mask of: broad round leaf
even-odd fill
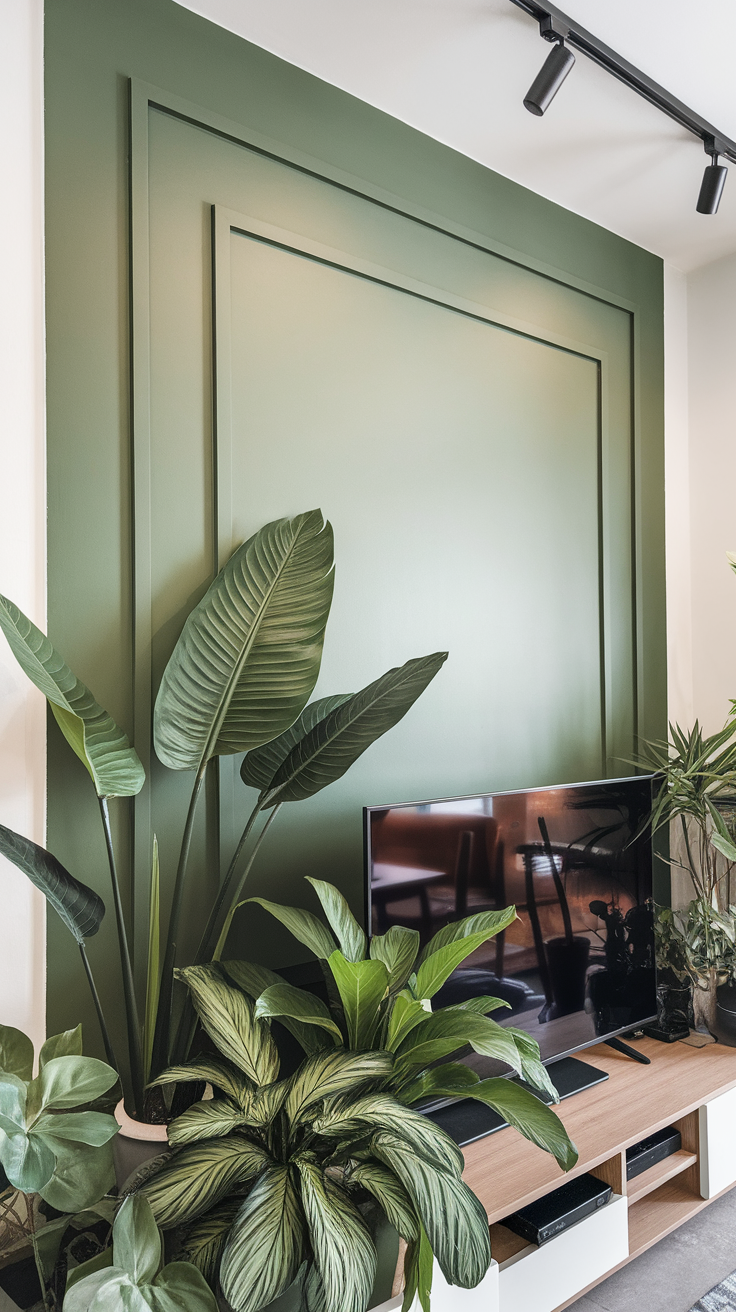
[[[119,1132],[119,1126],[114,1117],[103,1113],[91,1111],[63,1113],[45,1112],[38,1116],[28,1131],[33,1135],[38,1134],[52,1136],[56,1139],[62,1139],[97,1147],[110,1141]]]
[[[288,1166],[273,1163],[258,1180],[235,1219],[224,1248],[220,1270],[220,1279],[225,1296],[236,1312],[259,1312],[288,1287],[294,1280],[302,1259],[304,1225],[299,1199],[291,1179]]]
[[[6,1134],[13,1134],[20,1130],[25,1131],[26,1122],[27,1088],[26,1082],[16,1075],[5,1072],[0,1077],[0,1127]]]
[[[279,802],[299,800],[310,797],[342,776],[369,746],[400,721],[435,676],[447,658],[448,653],[441,652],[406,662],[403,666],[392,669],[335,709],[300,740],[283,762],[260,799],[262,807],[269,807]]]
[[[267,1153],[243,1137],[235,1134],[230,1137],[182,1148],[165,1161],[157,1172],[145,1181],[141,1191],[149,1201],[157,1224],[164,1229],[190,1221],[206,1213],[226,1196],[236,1184],[243,1184],[260,1174],[271,1161]]]
[[[324,1288],[327,1306],[345,1312],[365,1312],[374,1282],[377,1262],[376,1250],[365,1222],[348,1196],[324,1175],[320,1166],[304,1157],[295,1157],[295,1164],[301,1176],[301,1192],[315,1264]]]
[[[0,853],[17,866],[44,895],[79,944],[96,933],[105,914],[104,902],[94,891],[74,878],[53,855],[43,848],[0,824]]]
[[[132,796],[139,792],[145,780],[143,767],[128,738],[111,717],[95,700],[89,689],[76,677],[44,634],[7,598],[0,596],[0,625],[16,658],[24,671],[49,701],[53,713],[64,735],[91,775],[99,796]]]
[[[113,1187],[115,1175],[111,1141],[97,1147],[79,1143],[73,1143],[44,1134],[43,1139],[45,1143],[52,1146],[56,1154],[56,1166],[53,1176],[46,1186],[40,1191],[44,1200],[59,1211],[72,1214],[95,1205]]]
[[[184,1309],[188,1312],[218,1312],[218,1304],[204,1277],[196,1267],[186,1262],[179,1261],[170,1263],[162,1270],[151,1285],[142,1286],[142,1291],[154,1312],[180,1312]]]
[[[317,679],[334,583],[332,530],[317,510],[268,524],[234,553],[188,618],[165,671],[155,704],[154,737],[158,758],[171,769],[195,769],[213,756],[251,750],[269,741],[291,725],[305,705]]]
[[[28,1095],[30,1104],[37,1105],[39,1111],[48,1108],[60,1109],[76,1107],[93,1101],[109,1090],[119,1078],[117,1072],[104,1062],[94,1058],[70,1055],[50,1059],[29,1087]]]
[[[28,1136],[21,1128],[10,1132],[5,1128],[0,1136],[0,1162],[11,1185],[25,1193],[40,1192],[52,1178],[56,1165],[56,1157],[50,1145],[40,1138]]]
[[[21,1031],[11,1026],[0,1025],[0,1073],[5,1072],[12,1074],[27,1082],[32,1079],[34,1053],[32,1041]]]
[[[39,1066],[40,1070],[50,1060],[58,1056],[77,1055],[82,1055],[83,1051],[81,1023],[74,1028],[50,1037],[44,1042],[39,1055]]]
[[[113,1261],[115,1266],[125,1271],[134,1284],[143,1284],[152,1282],[160,1269],[163,1258],[162,1240],[148,1201],[143,1195],[133,1195],[124,1199],[116,1216],[113,1228]]]

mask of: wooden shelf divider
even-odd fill
[[[627,1193],[630,1207],[634,1205],[641,1199],[654,1191],[667,1182],[697,1163],[697,1154],[680,1149],[628,1182]]]

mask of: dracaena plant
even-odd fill
[[[81,1027],[48,1038],[39,1051],[38,1071],[34,1078],[34,1050],[30,1038],[11,1026],[0,1026],[0,1164],[11,1187],[26,1195],[36,1195],[60,1213],[73,1214],[97,1204],[114,1182],[111,1142],[119,1127],[112,1116],[84,1107],[106,1093],[117,1080],[117,1073],[104,1062],[82,1055]],[[31,1232],[41,1288],[45,1286],[45,1271],[33,1226]],[[33,1216],[33,1201],[29,1201],[28,1216]]]
[[[327,923],[308,911],[253,898],[285,925],[321,962],[330,1006],[312,993],[293,987],[271,971],[253,963],[226,961],[221,964],[228,977],[254,1000],[257,1019],[278,1019],[309,1052],[324,1047],[385,1050],[394,1056],[394,1066],[384,1085],[398,1099],[411,1106],[431,1097],[472,1098],[494,1109],[528,1138],[554,1155],[563,1169],[571,1169],[578,1155],[557,1115],[532,1092],[502,1076],[483,1079],[465,1063],[447,1060],[468,1044],[477,1053],[499,1060],[554,1103],[560,1100],[540,1059],[538,1043],[521,1029],[497,1023],[489,1013],[509,1006],[503,1000],[485,995],[433,1010],[432,1000],[452,973],[471,953],[509,926],[516,917],[515,907],[480,913],[444,926],[421,951],[418,931],[397,925],[369,941],[339,891],[329,883],[308,878],[320,901]]]
[[[155,851],[149,905],[147,992],[141,1008],[136,996],[110,823],[109,800],[136,794],[144,784],[144,769],[124,733],[63,661],[46,636],[7,599],[0,597],[0,624],[19,663],[47,699],[65,737],[88,770],[97,795],[106,846],[117,927],[125,1009],[130,1080],[126,1080],[126,1099],[134,1115],[150,1115],[143,1093],[151,1074],[187,1055],[192,1037],[191,1012],[175,1017],[173,989],[195,815],[208,768],[219,756],[247,752],[241,772],[243,782],[259,792],[205,925],[194,961],[205,962],[222,949],[239,896],[260,844],[282,804],[308,798],[338,779],[372,743],[403,717],[440,669],[448,653],[435,653],[391,670],[359,692],[308,702],[319,673],[326,624],[331,606],[334,571],[332,529],[318,510],[268,524],[236,550],[187,619],[165,670],[154,708],[154,741],[158,757],[169,769],[193,773],[192,793],[184,826],[167,926],[159,926],[158,868]],[[91,986],[109,1062],[119,1070],[86,954],[85,941],[99,929],[105,903],[45,850],[0,825],[0,852],[20,867],[45,894],[77,940]],[[163,960],[159,965],[160,938],[164,937]]]
[[[216,1097],[193,1104],[168,1126],[172,1155],[140,1185],[159,1227],[177,1232],[180,1254],[199,1267],[214,1288],[219,1283],[234,1312],[258,1312],[296,1281],[307,1312],[365,1312],[376,1272],[376,1251],[369,1222],[371,1201],[407,1242],[407,1306],[431,1265],[425,1256],[433,1252],[448,1282],[465,1287],[478,1285],[491,1259],[486,1212],[462,1179],[463,1156],[452,1140],[429,1120],[407,1107],[391,1091],[396,1058],[388,1051],[352,1051],[332,1046],[313,1051],[289,1077],[279,1080],[279,1058],[268,1020],[257,1017],[252,1001],[227,981],[216,965],[182,970],[203,1026],[221,1055],[200,1056],[184,1068],[173,1068],[159,1076],[159,1083],[208,1080]]]

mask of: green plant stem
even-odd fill
[[[239,904],[238,900],[254,862],[261,844],[268,830],[280,809],[281,804],[277,804],[272,810],[255,843],[250,856],[231,899],[231,905],[229,910],[212,956],[212,960],[219,961],[226,942],[235,912]]]
[[[200,964],[209,958],[212,948],[211,941],[214,935],[221,912],[227,898],[243,848],[260,811],[260,807],[257,803],[250,815],[237,845],[229,866],[215,900],[195,957],[195,964]]]
[[[116,1059],[105,1020],[100,1000],[86,951],[85,943],[81,941],[78,945],[89,984],[101,1031],[108,1064],[120,1075],[119,1064]]]
[[[703,891],[700,885],[696,867],[691,850],[687,825],[687,821],[685,815],[680,816],[686,851],[689,864],[690,874],[696,889],[702,897]]]
[[[158,1075],[168,1062],[169,1035],[173,989],[173,972],[175,967],[178,929],[183,903],[183,893],[196,809],[209,761],[203,759],[198,769],[193,787],[183,835],[173,895],[167,934],[167,942],[162,971],[151,1067],[153,1076]]]
[[[141,1116],[144,1077],[140,1025],[136,1000],[133,973],[111,832],[108,802],[107,797],[98,797],[108,857],[118,938],[126,1019],[129,1061],[132,1087],[133,1115]]]
[[[47,1288],[46,1279],[37,1240],[34,1211],[34,1195],[29,1193],[26,1197],[28,1219],[35,1264],[41,1292],[43,1305],[52,1312],[56,1305],[56,1300],[51,1290]]]

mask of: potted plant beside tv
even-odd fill
[[[376,1291],[375,1217],[387,1219],[406,1242],[404,1309],[408,1311],[416,1293],[428,1312],[434,1257],[448,1282],[469,1289],[481,1282],[491,1259],[486,1212],[462,1179],[463,1155],[447,1134],[412,1108],[428,1096],[475,1098],[498,1111],[526,1137],[555,1156],[563,1170],[575,1165],[577,1153],[557,1115],[530,1091],[503,1078],[481,1080],[467,1065],[446,1059],[465,1044],[507,1063],[530,1083],[555,1097],[535,1042],[521,1030],[500,1027],[488,1013],[507,1004],[486,996],[432,1012],[431,1000],[456,965],[515,918],[514,908],[472,916],[441,929],[420,954],[417,931],[395,927],[369,943],[335,887],[312,879],[328,924],[308,911],[266,904],[320,958],[332,1004],[290,986],[266,968],[243,962],[214,963],[182,970],[204,1029],[216,1050],[159,1075],[158,1084],[208,1081],[216,1096],[189,1106],[167,1129],[173,1150],[138,1186],[182,1256],[199,1267],[234,1312],[261,1312],[290,1291],[294,1312],[361,1312],[389,1290]],[[285,1025],[304,1049],[304,1058],[290,1077],[280,1078],[278,1050],[270,1027],[274,1019]]]
[[[192,790],[182,836],[167,926],[159,925],[158,867],[155,846],[150,889],[148,944],[147,988],[142,1005],[134,986],[129,941],[109,813],[112,799],[136,795],[144,784],[143,766],[125,734],[66,664],[45,635],[9,600],[0,597],[0,625],[19,663],[46,698],[64,736],[89,773],[97,797],[106,848],[117,931],[127,1039],[127,1062],[117,1060],[87,957],[86,941],[98,928],[105,907],[98,895],[74,878],[50,853],[0,824],[0,851],[26,873],[60,914],[77,941],[97,1009],[108,1062],[121,1072],[129,1117],[152,1126],[169,1116],[158,1089],[149,1090],[149,1081],[171,1061],[180,1062],[190,1051],[194,1018],[183,988],[175,993],[177,950],[190,882],[190,851],[195,815],[207,772],[221,755],[260,750],[257,780],[245,768],[244,781],[261,789],[210,912],[194,961],[209,961],[228,923],[257,850],[283,804],[309,797],[334,781],[378,738],[402,718],[441,668],[448,653],[438,652],[390,670],[361,691],[308,701],[318,677],[334,579],[333,532],[318,510],[268,524],[235,551],[187,619],[164,673],[154,709],[155,750],[165,767],[193,774]]]

